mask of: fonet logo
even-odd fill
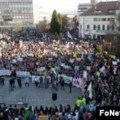
[[[97,107],[96,110],[96,120],[107,120],[105,119],[114,120],[120,120],[120,107],[118,106],[106,106],[102,107]]]

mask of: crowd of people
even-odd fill
[[[73,79],[80,79],[81,82],[75,84],[80,84],[79,87],[83,92],[83,96],[78,98],[73,109],[68,104],[65,108],[61,105],[54,108],[52,107],[43,109],[43,107],[37,108],[37,107],[33,110],[30,106],[28,109],[25,107],[23,108],[13,107],[0,106],[0,119],[3,120],[14,120],[12,119],[19,120],[34,120],[38,120],[40,115],[47,115],[49,119],[54,120],[95,120],[95,114],[96,106],[120,106],[120,60],[116,56],[108,54],[107,52],[98,49],[99,46],[102,50],[101,44],[94,41],[83,41],[79,39],[75,41],[68,41],[64,42],[61,40],[51,40],[51,43],[42,41],[36,41],[32,40],[28,41],[13,41],[10,37],[1,39],[0,44],[0,67],[2,71],[6,69],[12,71],[10,76],[10,85],[13,90],[14,86],[14,82],[17,80],[20,88],[22,88],[22,80],[25,79],[25,87],[29,86],[30,83],[34,82],[37,87],[43,87],[47,88],[49,84],[52,84],[55,89],[59,82],[63,91],[65,82],[70,85],[70,88],[73,84]],[[30,72],[28,76],[21,77],[17,77],[16,71],[25,71]],[[4,85],[4,80],[1,74],[0,84]]]
[[[64,106],[60,104],[59,106],[51,107],[46,107],[44,108],[43,106],[37,107],[37,106],[33,108],[32,106],[28,106],[26,105],[24,106],[10,105],[8,108],[5,104],[0,106],[0,120],[95,120],[95,106],[93,101],[90,102],[90,105],[86,104],[88,105],[85,107],[84,106],[85,104],[82,100],[81,107],[78,107],[76,103],[74,107],[72,107],[68,104],[69,105]],[[81,99],[84,100],[84,97]]]

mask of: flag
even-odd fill
[[[56,72],[54,68],[51,68],[51,70],[55,75],[56,73]]]
[[[70,39],[74,39],[73,38],[69,31],[68,30],[67,35]]]
[[[89,96],[91,99],[93,95],[92,94],[92,82],[90,82],[90,83],[87,90],[88,90],[89,94]]]

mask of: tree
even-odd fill
[[[107,51],[114,54],[118,56],[119,58],[120,56],[120,11],[117,15],[117,16],[115,21],[111,21],[110,25],[111,23],[111,27],[112,33],[108,35],[107,36],[107,43],[111,44],[109,43],[111,43],[112,47],[111,45],[111,48]],[[108,49],[109,48],[109,44],[107,47],[106,45],[104,49]]]
[[[36,24],[38,25],[36,26],[39,31],[40,32],[42,32],[43,33],[47,31],[47,22],[46,18],[42,18],[44,19],[38,23],[40,24]]]
[[[69,26],[69,19],[67,15],[63,15],[62,18],[62,32],[66,32],[68,30]]]
[[[60,34],[61,32],[61,27],[62,23],[60,14],[57,14],[57,11],[55,9],[52,14],[52,17],[50,25],[50,29],[51,33],[56,33]]]
[[[120,33],[120,13],[119,11],[117,18],[117,28],[119,35]]]

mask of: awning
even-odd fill
[[[96,34],[102,35],[111,34],[112,32],[113,31],[103,30],[96,30]]]

